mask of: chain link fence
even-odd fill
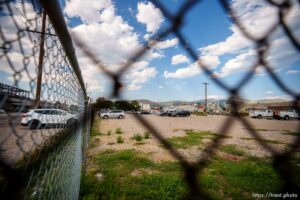
[[[2,72],[7,78],[1,79],[1,91],[0,108],[5,111],[1,115],[0,159],[1,163],[1,193],[3,197],[45,199],[76,199],[78,195],[80,166],[88,142],[90,123],[89,115],[90,111],[86,103],[86,93],[74,51],[73,45],[65,25],[58,1],[41,1],[41,5],[35,0],[29,1],[1,1],[0,8],[1,13],[0,17],[1,23],[0,29],[1,43],[0,59]],[[170,22],[171,26],[156,34],[150,42],[137,52],[132,52],[132,55],[119,71],[111,72],[95,54],[86,46],[84,41],[78,36],[74,35],[75,42],[86,56],[105,74],[112,80],[114,88],[110,97],[122,99],[122,78],[135,62],[144,55],[158,42],[170,34],[176,35],[180,44],[185,51],[214,83],[230,94],[230,102],[233,112],[233,117],[229,117],[218,132],[220,133],[200,155],[201,159],[194,163],[188,162],[162,135],[156,128],[155,124],[150,123],[140,115],[135,115],[138,121],[151,132],[160,143],[178,160],[183,168],[184,179],[190,188],[189,199],[210,198],[199,186],[198,175],[209,165],[209,160],[218,148],[232,124],[234,120],[240,121],[261,146],[272,153],[273,157],[272,165],[284,182],[282,192],[295,192],[300,191],[299,186],[291,179],[295,175],[291,169],[293,159],[300,146],[300,136],[297,136],[294,142],[284,153],[280,153],[272,146],[263,142],[263,139],[247,120],[239,115],[239,93],[252,79],[257,68],[261,65],[273,80],[274,84],[292,98],[295,106],[299,103],[300,95],[292,91],[276,74],[266,59],[266,55],[270,50],[269,37],[277,28],[281,28],[300,55],[300,44],[284,19],[296,3],[295,1],[266,1],[278,9],[278,21],[264,35],[257,37],[249,33],[231,7],[229,2],[225,0],[218,1],[224,10],[246,38],[252,41],[257,55],[256,61],[249,70],[243,79],[234,87],[230,87],[213,73],[208,66],[204,64],[181,30],[185,21],[185,17],[193,7],[202,1],[193,0],[185,1],[176,14],[172,14],[160,1],[150,0],[153,4],[161,10],[163,14]],[[34,108],[42,108],[50,112],[54,111],[61,112],[51,119],[47,119],[42,128],[41,123],[24,123],[25,127],[20,126],[20,114]],[[59,119],[59,123],[51,123],[54,118]],[[70,119],[78,123],[66,123]],[[48,123],[56,126],[47,128]],[[40,113],[40,115],[51,115],[48,113]],[[38,130],[28,130],[29,128]]]
[[[78,197],[80,181],[81,165],[90,130],[90,112],[85,87],[76,58],[74,49],[61,11],[58,2],[50,4],[56,13],[49,12],[38,0],[20,0],[14,1],[0,0],[0,7],[0,69],[1,73],[0,88],[0,107],[1,111],[0,134],[0,183],[1,199],[74,199]]]

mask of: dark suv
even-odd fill
[[[179,111],[172,113],[172,116],[175,117],[186,117],[190,116],[190,112],[188,111],[182,110],[184,111]]]

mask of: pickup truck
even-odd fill
[[[299,113],[295,110],[291,110],[293,111],[279,111],[277,114],[277,118],[280,119],[288,120],[293,119],[300,119],[299,117]]]
[[[258,119],[265,118],[273,118],[273,112],[270,110],[250,110],[249,112],[249,116],[253,118],[260,118]]]

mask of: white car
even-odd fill
[[[258,119],[265,118],[273,118],[273,111],[269,110],[250,110],[249,112],[249,116],[255,118],[260,118]]]
[[[295,110],[291,110],[293,111],[280,111],[279,114],[279,119],[289,120],[290,119],[299,119],[299,113]]]
[[[112,111],[108,111],[106,112],[100,113],[100,117],[104,119],[112,118],[116,118],[120,119],[125,118],[126,115],[124,111],[120,110],[110,110]]]
[[[29,126],[30,129],[35,129],[39,128],[43,126],[47,126],[47,127],[55,125],[63,126],[67,125],[67,127],[75,126],[78,121],[78,117],[75,115],[60,109],[33,109],[28,112],[22,115],[21,124],[21,125],[25,126]]]

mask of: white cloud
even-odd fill
[[[219,57],[218,56],[210,55],[203,55],[205,56],[201,56],[201,58],[200,58],[203,64],[210,69],[213,69],[217,67],[220,63]]]
[[[289,70],[285,73],[290,74],[299,74],[300,72],[300,70]]]
[[[218,56],[226,54],[234,54],[239,52],[243,49],[250,47],[253,44],[248,39],[244,37],[235,25],[232,25],[230,28],[233,33],[233,34],[226,38],[225,41],[220,42],[200,48],[199,50],[201,51],[202,55],[214,55]]]
[[[186,56],[182,54],[177,54],[179,55],[172,56],[171,60],[171,64],[173,65],[182,64],[180,63],[185,63],[189,62],[189,60]]]
[[[162,89],[165,88],[161,85],[157,87],[160,89]]]
[[[184,68],[177,69],[175,72],[164,71],[164,72],[163,76],[166,78],[173,78],[182,79],[195,76],[203,72],[201,68],[197,62],[195,62],[191,64]],[[200,58],[203,63],[210,69],[213,69],[217,67],[220,63],[219,59],[217,56],[213,56],[205,55],[207,56],[203,56]]]
[[[196,61],[195,63],[191,64],[188,66],[184,68],[177,69],[175,72],[171,72],[165,71],[164,72],[163,76],[166,78],[176,78],[181,79],[195,76],[196,75],[201,73],[202,71],[200,67],[198,65]]]
[[[156,49],[166,49],[177,45],[178,43],[178,39],[176,38],[172,38],[174,39],[168,39],[164,41],[157,42],[154,47]]]
[[[137,90],[141,89],[141,84],[146,82],[148,79],[156,77],[157,71],[154,67],[149,67],[149,63],[146,61],[141,61],[134,64],[133,65],[125,75],[124,81],[126,85],[126,89],[133,91],[133,90]]]
[[[230,74],[238,72],[245,70],[249,70],[256,58],[256,54],[254,50],[253,50],[248,51],[248,52],[240,54],[234,58],[229,60],[225,64],[221,69],[219,73],[216,74],[220,77],[224,77]]]
[[[272,91],[268,91],[265,93],[270,94],[274,94],[274,92]]]
[[[234,57],[226,62],[220,70],[215,72],[215,76],[223,77],[235,73],[249,70],[249,67],[254,64],[256,55],[253,54],[254,48],[254,43],[245,38],[233,23],[230,27],[232,34],[223,41],[203,47],[199,49],[202,55],[211,55],[219,57],[228,54]],[[250,1],[246,0],[234,0],[231,4],[232,9],[242,22],[246,30],[256,37],[259,37],[265,34],[276,21],[278,12],[277,8],[263,1],[257,0]],[[298,53],[294,48],[287,37],[285,35],[282,29],[278,28],[269,38],[270,47],[265,59],[274,70],[280,70],[285,67],[288,67],[295,62],[300,60]],[[299,4],[294,1],[292,2],[295,4],[285,19],[289,25],[295,36],[300,35],[300,24],[299,20],[300,14]],[[262,76],[262,67],[255,72]]]
[[[154,6],[151,2],[143,3],[145,2],[139,2],[137,6],[138,13],[137,13],[136,17],[138,22],[139,22],[146,25],[147,32],[151,33],[155,33],[159,28],[162,22],[164,21],[163,16],[160,10]]]
[[[69,29],[72,34],[80,38],[88,47],[108,68],[111,71],[116,71],[136,52],[142,48],[142,45],[139,40],[139,35],[135,32],[133,27],[128,24],[121,16],[116,15],[116,10],[114,4],[109,0],[94,0],[86,2],[78,0],[67,1],[66,6],[64,11],[68,17],[79,17],[84,23]],[[139,61],[133,66],[130,69],[123,79],[124,80],[125,88],[129,90],[138,90],[142,88],[142,84],[148,81],[150,78],[155,77],[157,73],[154,67],[149,67],[148,65],[150,60],[160,58],[164,56],[162,53],[156,50],[149,50],[143,58],[148,61]],[[100,80],[103,80],[103,75],[99,68],[96,66],[79,50],[77,53],[78,60],[81,67],[83,76],[88,78],[85,79],[93,90],[103,90],[103,85],[100,85]]]

